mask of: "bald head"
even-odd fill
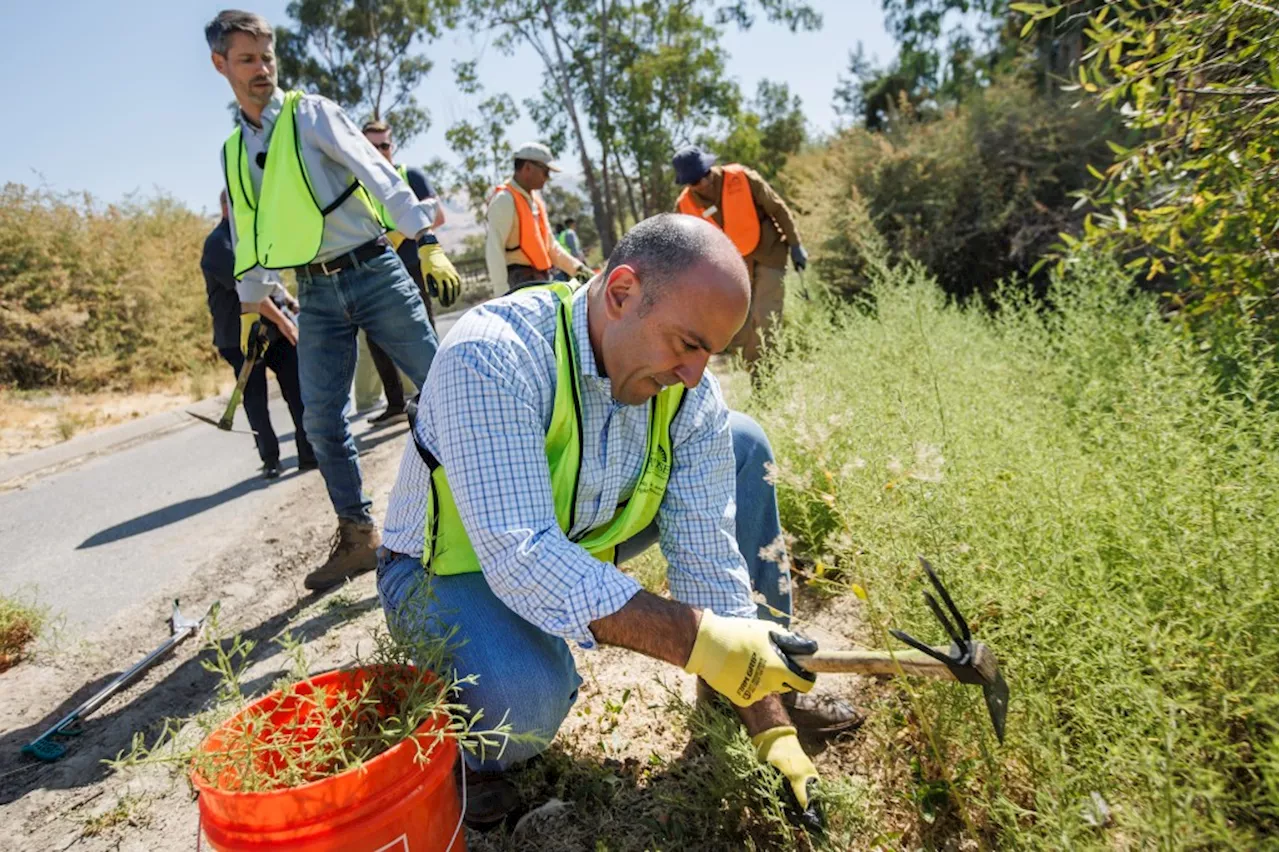
[[[750,300],[750,281],[745,263],[731,240],[716,226],[697,217],[673,213],[665,213],[643,220],[624,235],[611,254],[605,273],[606,280],[614,269],[625,265],[634,270],[641,283],[646,307],[650,308],[670,294],[700,302],[705,299],[725,300],[727,306],[741,302],[744,320]]]
[[[665,388],[679,383],[693,389],[701,379],[711,355],[726,348],[745,321],[750,304],[750,284],[745,262],[730,240],[716,226],[689,215],[663,214],[643,221],[626,233],[611,254],[606,271],[592,283],[587,324],[596,361],[612,384],[614,399],[629,405],[641,404]]]

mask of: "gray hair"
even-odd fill
[[[211,51],[222,56],[226,56],[231,35],[236,32],[245,33],[256,38],[263,37],[274,40],[274,32],[264,17],[255,13],[232,9],[221,11],[205,28],[205,36]]]
[[[620,239],[610,256],[604,274],[605,279],[619,266],[626,265],[632,268],[642,283],[642,311],[647,312],[662,296],[677,277],[703,264],[742,263],[740,255],[723,233],[697,218],[677,213],[662,213],[639,222]]]

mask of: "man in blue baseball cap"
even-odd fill
[[[695,147],[686,147],[677,152],[672,159],[676,183],[684,186],[675,205],[676,212],[697,216],[715,225],[728,235],[744,258],[751,276],[751,308],[747,319],[730,348],[741,353],[751,371],[761,355],[762,334],[775,322],[780,322],[783,308],[783,282],[788,251],[794,267],[801,271],[807,266],[807,258],[791,212],[781,197],[756,171],[738,164],[716,166],[716,157]]]

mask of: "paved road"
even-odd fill
[[[272,420],[281,439],[284,476],[270,484],[259,477],[259,463],[249,435],[220,432],[195,420],[154,436],[29,480],[24,487],[0,493],[0,592],[26,592],[64,618],[68,636],[83,636],[135,601],[150,598],[157,590],[177,584],[223,546],[242,519],[267,516],[296,493],[304,477],[319,477],[319,472],[298,474],[288,410],[278,398],[272,405]],[[364,442],[404,439],[404,422],[371,431],[363,415],[352,424],[353,433]],[[450,314],[436,320],[442,334],[447,332],[459,314]],[[236,428],[248,428],[240,411]]]

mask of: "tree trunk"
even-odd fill
[[[615,149],[614,155],[618,178],[621,181],[626,192],[628,202],[633,223],[638,223],[641,219],[636,203],[631,180],[627,177],[622,164],[621,159]]]
[[[555,50],[557,66],[551,70],[560,90],[562,101],[569,115],[579,152],[584,175],[593,210],[593,218],[600,236],[602,251],[607,257],[614,247],[613,225],[609,218],[600,186],[586,147],[585,140],[572,89],[568,80],[563,52],[549,0],[544,0],[542,5],[548,30]]]
[[[599,80],[597,88],[598,132],[601,149],[601,173],[605,194],[605,210],[608,223],[607,241],[602,234],[602,243],[608,246],[603,250],[606,257],[610,254],[617,236],[614,231],[614,224],[617,220],[617,207],[614,196],[614,190],[609,172],[609,164],[612,133],[608,118],[608,105],[606,100],[608,71],[607,57],[609,9],[608,0],[600,0],[600,10],[599,29],[600,49]]]

